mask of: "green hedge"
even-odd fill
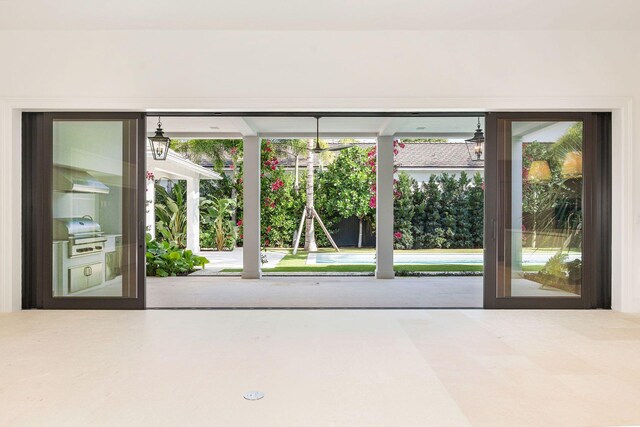
[[[399,172],[395,185],[395,247],[400,249],[463,248],[481,248],[483,244],[483,203],[484,193],[482,176],[478,174],[471,178],[463,172],[458,176],[444,173],[430,176],[429,181],[420,184],[404,172]],[[334,234],[338,225],[347,213],[356,216],[361,215],[373,224],[375,231],[375,198],[369,207],[375,188],[375,173],[371,166],[375,159],[375,152],[371,153],[358,147],[353,147],[339,153],[334,161],[322,172],[318,171],[315,182],[315,205],[329,231]],[[305,204],[305,188],[306,168],[300,168],[299,191],[294,190],[294,174],[286,172],[277,160],[276,145],[264,140],[262,147],[261,184],[261,223],[262,243],[264,247],[290,247]],[[201,183],[201,196],[205,199],[212,197],[227,197],[237,200],[236,219],[238,227],[238,246],[242,245],[242,162],[238,160],[233,178],[226,177],[221,181]],[[316,226],[316,238],[319,246],[327,248],[328,242],[320,229]],[[204,223],[202,239],[207,239],[209,230]],[[357,195],[344,196],[355,190]]]

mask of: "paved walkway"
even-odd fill
[[[206,257],[211,262],[205,266],[205,270],[199,270],[193,273],[192,276],[207,276],[213,273],[217,273],[224,269],[243,269],[243,247],[238,247],[231,251],[200,251],[198,255]],[[267,251],[267,262],[263,267],[268,268],[277,265],[286,254],[282,252]]]

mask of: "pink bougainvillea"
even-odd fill
[[[271,186],[271,190],[273,191],[277,191],[278,190],[284,186],[284,182],[279,178],[277,178]]]
[[[150,181],[153,181],[155,178],[154,173],[150,171],[147,171],[146,174],[146,179]]]
[[[371,171],[374,175],[376,172],[376,168],[377,154],[376,147],[372,147],[367,153],[367,159],[366,163],[371,169]],[[377,203],[376,192],[376,185],[374,182],[370,187],[371,194],[372,194],[368,205],[372,208],[376,208]],[[394,157],[399,154],[399,150],[405,148],[405,144],[398,140],[394,140],[393,144],[394,150],[393,148]],[[397,189],[398,180],[394,178],[394,188],[393,193],[395,199],[399,199],[403,194]],[[394,173],[396,172],[396,168],[394,164]]]
[[[269,169],[273,171],[277,169],[276,168],[279,163],[279,162],[276,158],[272,158],[264,162],[264,165]]]
[[[400,231],[396,231],[398,232],[394,232],[394,238],[399,240],[400,239],[401,239],[403,235],[402,234]]]

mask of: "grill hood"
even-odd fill
[[[54,183],[56,190],[70,192],[108,194],[110,190],[107,186],[91,175],[87,172],[63,167],[56,167],[55,174],[55,183]]]
[[[61,218],[56,218],[53,225],[54,229],[53,230],[54,238],[59,239],[66,239],[72,236],[76,237],[81,236],[101,234],[101,226],[88,215],[83,217]]]

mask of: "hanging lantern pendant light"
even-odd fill
[[[166,160],[168,154],[170,143],[170,138],[165,136],[162,127],[161,118],[159,117],[156,131],[154,136],[148,138],[150,145],[151,150],[154,160]]]
[[[485,140],[484,134],[480,122],[480,117],[478,117],[477,129],[476,129],[473,137],[464,141],[467,143],[474,143],[474,153],[477,158],[471,160],[480,161],[483,153],[483,147]]]

